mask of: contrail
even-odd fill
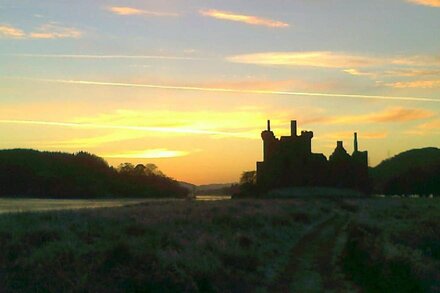
[[[128,83],[112,82],[91,81],[79,80],[42,79],[28,78],[22,78],[25,79],[46,82],[70,84],[107,86],[141,88],[162,89],[171,90],[194,91],[210,92],[231,93],[256,94],[261,95],[273,95],[296,96],[328,97],[352,98],[361,99],[383,100],[402,101],[433,102],[439,103],[440,99],[421,97],[397,96],[368,95],[354,94],[327,93],[311,92],[276,91],[268,90],[245,90],[225,88],[200,87],[196,86],[179,86],[171,85],[149,84]]]
[[[73,54],[6,54],[2,56],[28,57],[41,58],[76,59],[153,59],[176,60],[200,60],[200,58],[191,57],[177,56],[172,56],[150,55],[95,55]]]
[[[119,125],[98,124],[88,123],[63,122],[55,121],[27,120],[0,120],[0,124],[12,124],[35,125],[52,126],[81,128],[100,129],[124,130],[141,131],[149,132],[170,133],[187,134],[210,135],[219,135],[231,137],[242,137],[249,138],[245,134],[228,132],[186,128],[158,127],[139,126]]]

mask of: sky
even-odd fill
[[[360,150],[369,150],[369,164],[374,166],[384,159],[409,149],[429,146],[440,147],[440,0],[204,0],[130,1],[0,0],[0,149],[21,148],[69,152],[87,151],[103,157],[114,167],[123,162],[156,164],[166,174],[176,179],[198,184],[236,182],[243,171],[254,170],[256,161],[262,160],[261,131],[265,129],[267,118],[272,120],[272,129],[278,137],[290,133],[290,120],[297,120],[299,129],[314,131],[312,151],[330,156],[339,139],[350,154],[353,150],[353,132],[358,131]]]

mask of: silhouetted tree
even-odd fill
[[[240,184],[255,184],[256,182],[256,171],[244,171],[241,175],[240,180]]]
[[[258,191],[256,183],[256,171],[246,171],[241,174],[241,175],[239,183],[239,196],[245,197],[252,196],[257,196],[257,191]]]

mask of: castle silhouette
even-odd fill
[[[297,120],[291,120],[291,135],[277,138],[271,129],[270,120],[267,120],[267,129],[260,134],[263,140],[264,158],[262,162],[257,162],[257,185],[262,190],[267,190],[275,188],[309,186],[322,186],[355,189],[364,192],[368,192],[370,187],[368,172],[368,151],[358,151],[358,146],[357,133],[354,133],[354,153],[350,156],[345,149],[342,141],[338,141],[334,152],[330,155],[329,160],[321,153],[312,153],[311,142],[313,135],[313,131],[301,131],[300,135],[297,134]]]

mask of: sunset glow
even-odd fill
[[[2,15],[0,22],[0,149],[19,148],[71,152],[86,151],[103,157],[112,165],[128,162],[135,164],[155,163],[165,174],[177,179],[197,184],[236,182],[242,171],[255,170],[255,162],[262,158],[261,133],[269,118],[277,135],[288,135],[290,120],[295,119],[304,130],[314,130],[313,151],[330,155],[339,140],[344,140],[348,152],[352,151],[352,133],[357,130],[362,149],[368,149],[371,166],[404,150],[426,146],[440,147],[440,40],[437,36],[440,25],[440,2],[433,0],[359,1],[282,1],[275,3],[262,0],[207,2],[175,0],[165,1],[133,1],[123,4],[89,1],[74,1],[68,4],[50,0],[26,2],[7,0],[0,4]]]

